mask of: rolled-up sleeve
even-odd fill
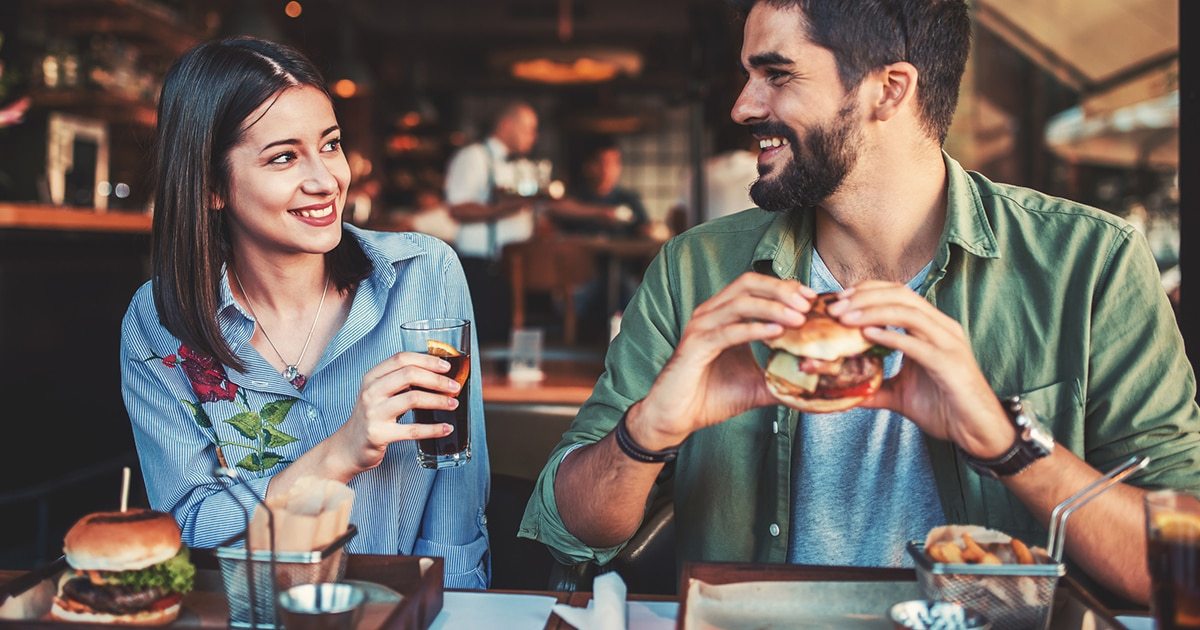
[[[562,459],[574,449],[597,442],[611,432],[627,408],[646,395],[660,370],[670,357],[678,341],[681,318],[671,294],[671,270],[667,262],[668,243],[647,269],[642,284],[622,317],[621,330],[610,346],[605,362],[605,371],[599,379],[592,393],[552,453],[536,484],[517,535],[544,543],[559,562],[570,564],[592,561],[602,564],[609,562],[625,544],[604,548],[588,546],[568,531],[562,520],[555,497],[554,484]]]
[[[438,471],[427,503],[420,534],[414,546],[414,554],[438,556],[445,559],[445,585],[450,588],[484,589],[490,585],[490,556],[485,510],[490,488],[489,463],[483,406],[479,351],[472,351],[470,388],[469,392],[471,460],[463,466]],[[442,286],[445,290],[445,316],[475,321],[469,294],[460,264],[449,248],[445,248],[444,280]],[[472,326],[471,349],[478,349],[477,334]]]

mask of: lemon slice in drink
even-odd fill
[[[437,340],[429,339],[427,342],[427,353],[431,355],[446,358],[462,356],[461,352],[449,344]]]

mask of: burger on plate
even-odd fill
[[[167,513],[138,509],[121,512],[96,512],[83,517],[66,534],[64,548],[66,560],[72,569],[63,576],[51,610],[52,618],[75,623],[102,623],[132,625],[162,625],[172,622],[179,615],[182,596],[192,589],[195,570],[181,541],[181,533],[174,519]]]
[[[783,403],[804,413],[830,413],[855,407],[878,390],[883,380],[883,357],[891,353],[891,349],[873,344],[863,336],[860,328],[844,325],[827,313],[827,306],[837,300],[834,293],[824,293],[815,300],[804,324],[799,327],[786,329],[782,335],[764,342],[772,349],[765,371],[766,384],[773,395]]]

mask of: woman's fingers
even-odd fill
[[[363,382],[364,387],[405,368],[410,367],[420,368],[430,372],[439,373],[449,372],[450,364],[446,361],[436,356],[423,353],[409,352],[400,352],[389,357],[371,369],[364,375]]]
[[[431,424],[401,423],[394,423],[380,427],[379,436],[387,443],[405,440],[435,439],[450,435],[453,431],[453,426],[445,423]]]

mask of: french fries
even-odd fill
[[[997,553],[989,551],[975,541],[969,533],[964,532],[961,536],[962,540],[962,546],[953,541],[944,541],[935,543],[926,548],[926,552],[934,562],[948,564],[981,564],[1000,565],[1005,563]],[[1013,538],[1007,546],[1011,547],[1012,554],[1018,564],[1035,564],[1034,556],[1028,547],[1019,539]],[[995,549],[994,545],[1003,545],[999,543],[990,543],[989,547]]]

